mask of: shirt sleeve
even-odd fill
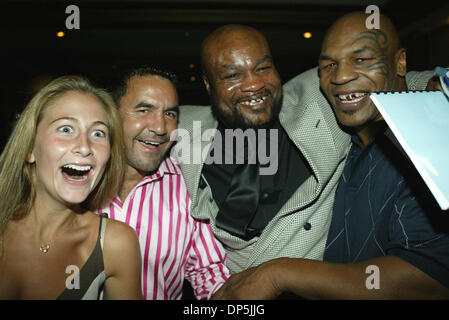
[[[185,277],[191,284],[197,299],[209,299],[221,286],[229,277],[230,273],[228,269],[225,265],[226,254],[220,242],[215,238],[208,222],[204,221],[194,220],[194,230],[191,241],[185,268],[186,268]]]
[[[449,215],[441,211],[428,190],[422,184],[420,187],[420,193],[416,190],[412,193],[410,187],[407,187],[404,181],[394,206],[394,212],[391,217],[389,235],[390,233],[390,247],[387,251],[387,255],[395,255],[410,263],[441,283],[445,286],[449,288],[449,235],[448,231],[449,221]],[[419,195],[418,199],[412,195]]]

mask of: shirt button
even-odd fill
[[[262,198],[265,199],[267,199],[269,197],[269,193],[265,192],[262,194]]]
[[[304,224],[304,228],[306,231],[310,230],[312,226],[310,226],[312,225],[308,222]]]

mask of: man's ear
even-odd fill
[[[203,82],[208,93],[210,96],[210,84],[208,80],[206,75],[204,74],[203,73],[202,78]]]
[[[396,52],[395,56],[396,74],[401,77],[405,77],[407,72],[406,52],[405,48],[401,48]]]

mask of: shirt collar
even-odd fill
[[[384,121],[383,123],[384,125],[381,131],[380,129],[377,134],[369,141],[365,148],[369,147],[370,146],[375,143],[376,140],[385,136],[386,134],[388,137],[388,131],[389,129],[386,123]],[[362,142],[361,144],[361,140],[356,134],[352,134],[351,136],[351,140],[353,144],[357,145],[359,148],[363,149]]]
[[[179,165],[174,158],[170,157],[166,157],[161,163],[155,173],[151,175],[145,176],[133,189],[130,194],[134,193],[136,189],[141,187],[146,184],[148,184],[161,179],[164,175],[168,174],[173,175],[181,175],[181,171]],[[123,204],[126,199],[121,200],[118,195],[111,201],[120,208],[124,207]]]
[[[166,157],[161,163],[158,168],[156,172],[143,178],[139,185],[142,184],[151,182],[160,179],[165,175],[167,174],[172,175],[181,175],[181,171],[179,165],[174,158],[170,157]]]

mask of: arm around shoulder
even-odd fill
[[[141,258],[139,242],[135,230],[124,223],[114,220],[108,219],[104,244],[103,253],[106,275],[104,299],[110,299],[137,300],[142,299],[141,280]]]

